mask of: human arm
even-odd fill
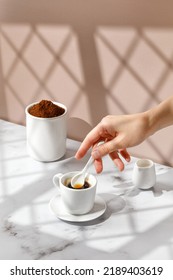
[[[148,121],[148,132],[149,136],[162,129],[171,125],[173,125],[173,96],[171,96],[156,106],[146,112],[147,117]]]
[[[130,160],[130,156],[125,148],[133,147],[143,142],[144,140],[157,131],[165,127],[173,124],[173,97],[170,97],[155,107],[145,112],[140,113],[136,114],[127,115],[107,116],[101,120],[101,121],[96,127],[91,130],[82,143],[79,149],[76,154],[76,158],[79,159],[83,157],[86,153],[88,149],[92,147],[92,155],[95,160],[95,167],[97,172],[100,173],[103,168],[102,161],[102,157],[108,154],[121,172],[124,168],[124,164],[122,160],[119,156],[120,153],[128,162]],[[100,141],[104,141],[105,143],[97,147],[96,144]]]

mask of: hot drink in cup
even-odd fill
[[[62,201],[65,208],[67,212],[71,214],[78,215],[82,215],[87,213],[93,208],[95,199],[97,182],[96,178],[94,175],[90,174],[87,175],[86,180],[83,186],[78,187],[74,188],[71,187],[71,179],[74,175],[78,173],[78,171],[74,172],[69,172],[64,174],[60,173],[55,175],[53,178],[53,182],[55,186],[59,189]]]

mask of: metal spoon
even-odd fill
[[[94,159],[91,157],[93,156],[91,156],[85,166],[82,170],[83,171],[81,171],[72,177],[71,182],[71,186],[74,188],[82,188],[82,187],[84,184],[87,173],[87,171],[90,165],[93,163]]]

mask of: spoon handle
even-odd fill
[[[94,160],[92,156],[91,156],[88,161],[84,168],[83,167],[82,173],[85,174],[90,165],[94,162]],[[96,145],[99,146],[105,142],[103,141],[101,141]]]
[[[91,156],[88,161],[84,168],[83,168],[82,172],[84,175],[91,164],[92,164],[94,160],[92,156]]]

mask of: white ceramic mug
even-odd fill
[[[29,113],[29,109],[34,105],[40,103],[38,102],[28,105],[25,110],[26,116],[26,121],[27,143],[27,150],[29,155],[36,160],[45,162],[54,161],[59,159],[65,154],[66,150],[66,145],[67,123],[67,107],[60,103],[54,102],[54,104],[64,108],[65,112],[61,115],[56,117],[49,118],[35,117]]]
[[[53,182],[55,186],[59,188],[62,200],[66,210],[71,214],[76,215],[82,215],[87,213],[93,208],[95,199],[96,192],[97,180],[95,176],[91,174],[87,174],[86,181],[91,185],[87,188],[83,189],[76,189],[70,188],[66,186],[67,182],[67,179],[71,179],[78,171],[74,171],[74,172],[65,173],[65,174],[60,173],[55,175],[53,178]]]
[[[155,185],[156,179],[155,165],[153,161],[148,159],[140,159],[138,160],[137,160],[134,166],[132,177],[132,179],[134,186],[139,188],[142,189],[147,189],[152,187]]]

